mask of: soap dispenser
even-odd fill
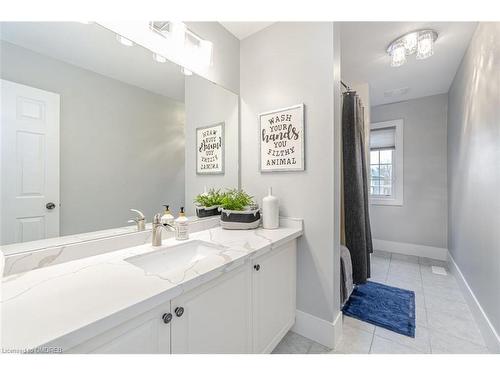
[[[170,205],[164,205],[165,209],[163,214],[161,218],[161,223],[165,225],[166,224],[172,226],[174,225],[174,216],[170,213],[169,206]]]
[[[181,207],[180,210],[179,217],[175,220],[174,224],[175,228],[175,239],[178,240],[186,240],[189,238],[188,227],[188,219],[185,215],[184,211],[184,207]]]
[[[279,226],[279,199],[272,195],[272,189],[273,188],[269,187],[268,194],[267,196],[263,198],[262,208],[263,214],[262,221],[264,229],[277,229]]]

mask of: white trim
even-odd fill
[[[370,130],[394,127],[395,129],[395,148],[393,162],[393,168],[395,172],[393,176],[394,181],[393,186],[394,192],[393,196],[389,198],[371,197],[369,199],[370,204],[375,205],[389,205],[402,206],[404,202],[404,138],[403,134],[404,126],[404,119],[397,119],[395,120],[385,121],[383,122],[371,123]]]
[[[396,242],[377,239],[373,239],[373,248],[376,250],[380,250],[389,252],[394,253],[424,257],[430,258],[438,260],[447,261],[448,259],[448,249],[423,245],[408,243]]]
[[[496,331],[489,319],[466,280],[460,269],[450,254],[448,261],[450,271],[456,278],[458,283],[471,310],[475,320],[478,325],[481,332],[490,351],[494,353],[500,353],[500,336]]]
[[[317,342],[331,349],[335,348],[342,336],[342,313],[338,312],[336,319],[333,323],[304,312],[300,310],[296,310],[296,318],[295,323],[291,329],[292,331],[309,339]]]

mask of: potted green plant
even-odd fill
[[[202,218],[212,216],[220,215],[219,208],[222,204],[222,200],[225,194],[220,192],[220,189],[211,189],[201,194],[197,195],[194,201],[195,203],[196,213],[199,218]]]
[[[233,189],[228,191],[223,195],[220,211],[221,209],[221,227],[227,229],[253,229],[258,227],[260,223],[260,210],[258,206],[254,201],[252,196],[249,195],[241,189]]]

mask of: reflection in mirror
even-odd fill
[[[127,222],[139,215],[128,209],[137,209],[144,213],[147,223],[166,203],[176,214],[180,207],[191,203],[194,192],[187,195],[185,185],[185,159],[193,156],[196,147],[186,145],[185,76],[181,67],[128,40],[94,23],[86,24],[74,22],[1,22],[1,29],[1,202],[1,241],[2,245],[125,227],[134,232],[139,226]],[[237,95],[206,81],[215,90],[231,97],[232,111],[237,111]],[[200,124],[229,121],[222,112],[218,118],[196,119]],[[235,153],[225,155],[226,161],[238,164],[237,148]],[[193,186],[203,186],[202,175],[191,180]],[[228,103],[210,101],[211,105],[228,107]],[[237,186],[237,177],[227,185]],[[189,78],[205,81],[194,75]],[[236,116],[235,131],[236,137],[238,124]]]

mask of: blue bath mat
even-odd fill
[[[343,313],[348,316],[370,323],[395,332],[411,337],[415,337],[415,292],[393,287],[374,282],[365,282],[367,283],[356,286],[353,292],[343,308]]]

